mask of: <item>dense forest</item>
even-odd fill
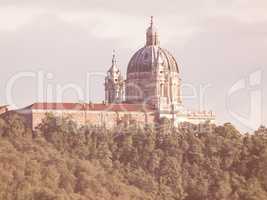
[[[267,199],[267,131],[266,127],[260,127],[254,134],[242,134],[229,123],[219,126],[207,125],[197,126],[186,124],[178,129],[173,128],[167,120],[161,120],[159,127],[140,127],[134,123],[128,127],[120,126],[113,130],[88,126],[79,127],[69,119],[60,120],[50,115],[42,122],[34,132],[27,128],[24,119],[14,114],[10,114],[0,117],[0,200],[7,200],[262,200]]]

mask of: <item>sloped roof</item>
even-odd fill
[[[74,103],[35,103],[28,107],[29,108],[33,110],[81,110],[104,111],[152,111],[156,110],[153,107],[146,104],[102,104],[92,104]]]

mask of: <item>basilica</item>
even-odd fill
[[[115,53],[113,56],[111,68],[108,71],[105,81],[105,99],[106,103],[116,103],[139,104],[147,104],[153,107],[157,112],[158,118],[166,117],[172,120],[176,124],[186,121],[194,123],[202,123],[207,121],[214,122],[215,118],[214,113],[210,112],[190,112],[185,109],[182,103],[180,69],[174,56],[167,50],[161,47],[160,44],[159,34],[157,29],[154,24],[153,17],[151,17],[151,21],[146,33],[146,42],[143,48],[139,49],[132,57],[129,62],[127,70],[126,80],[125,81],[116,62]]]
[[[154,24],[153,17],[151,17],[151,21],[146,33],[146,41],[143,48],[139,49],[132,57],[129,62],[127,69],[126,79],[125,80],[117,63],[115,53],[113,55],[111,67],[107,70],[107,75],[104,81],[105,89],[105,100],[101,103],[48,103],[35,103],[21,110],[20,113],[26,115],[32,129],[35,129],[42,121],[46,116],[48,112],[60,118],[70,118],[79,125],[84,125],[89,124],[95,126],[104,126],[108,128],[116,127],[120,124],[131,124],[134,122],[139,125],[152,124],[158,123],[161,118],[166,118],[170,120],[174,126],[178,126],[183,122],[187,122],[195,124],[208,123],[215,123],[215,116],[213,112],[200,111],[196,112],[189,111],[185,109],[182,102],[181,89],[180,67],[175,58],[169,51],[161,47],[158,31]]]

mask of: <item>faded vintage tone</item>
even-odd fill
[[[185,109],[182,103],[181,92],[181,86],[180,69],[174,56],[167,50],[160,46],[159,34],[154,24],[153,17],[151,17],[151,22],[146,34],[146,42],[145,46],[136,52],[132,57],[129,62],[125,81],[116,61],[115,52],[113,53],[112,64],[107,73],[105,80],[105,101],[101,104],[59,103],[36,103],[20,111],[28,115],[28,119],[30,119],[32,128],[35,129],[42,121],[45,117],[47,113],[51,113],[58,117],[68,117],[72,119],[80,125],[89,124],[97,126],[104,126],[109,128],[114,127],[121,123],[128,124],[136,121],[139,125],[149,124],[153,124],[162,118],[167,118],[176,126],[183,122],[188,122],[198,124],[208,122],[215,123],[215,116],[213,112],[208,112],[204,111],[198,112],[192,112]]]

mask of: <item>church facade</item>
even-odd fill
[[[97,126],[105,126],[109,128],[114,127],[121,123],[128,124],[135,122],[141,125],[148,124],[155,124],[162,118],[166,118],[172,121],[173,125],[176,126],[183,122],[187,122],[195,124],[206,123],[206,122],[215,123],[215,116],[213,112],[191,112],[185,109],[182,103],[180,69],[174,56],[167,50],[161,47],[158,32],[154,24],[152,16],[150,25],[147,30],[146,35],[146,42],[143,48],[139,49],[131,58],[128,65],[126,79],[124,79],[116,61],[115,52],[113,55],[111,67],[108,69],[105,81],[105,101],[101,104],[94,104],[90,103],[86,104],[74,103],[36,103],[20,111],[27,113],[28,119],[30,119],[32,128],[35,129],[42,121],[45,117],[47,113],[51,113],[58,117],[64,118],[69,117],[81,125],[89,124]]]

